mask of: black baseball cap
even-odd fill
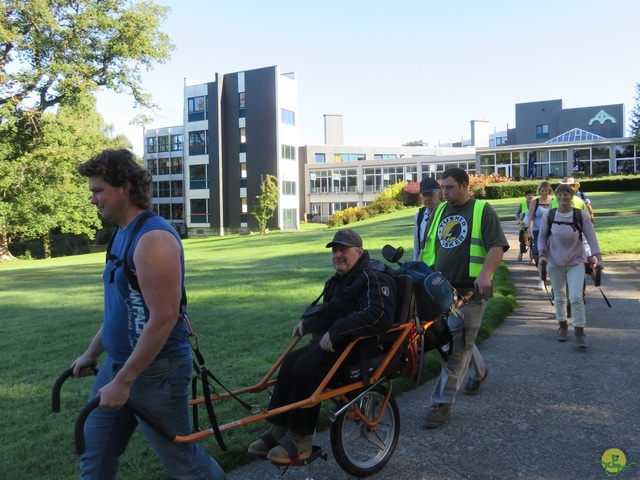
[[[350,247],[355,247],[362,248],[363,243],[361,238],[359,234],[355,231],[351,229],[342,229],[338,230],[334,236],[332,241],[326,245],[326,248],[331,248],[335,245],[340,245]]]
[[[420,193],[434,193],[440,191],[441,187],[439,183],[434,178],[428,177],[423,179],[420,183]]]

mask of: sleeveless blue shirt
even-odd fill
[[[104,295],[104,314],[102,334],[103,345],[107,353],[116,364],[124,364],[131,354],[139,339],[141,333],[149,318],[149,311],[140,293],[131,288],[123,268],[116,265],[114,260],[109,260],[103,273]],[[184,285],[184,254],[179,236],[175,230],[161,217],[156,215],[147,219],[142,226],[131,243],[125,259],[127,266],[135,272],[133,257],[139,239],[145,234],[153,230],[165,230],[171,232],[180,244],[181,250],[182,281]],[[184,322],[178,321],[174,327],[167,341],[157,357],[172,356],[182,356],[190,353],[190,346],[187,331]],[[125,229],[119,228],[112,245],[110,254],[121,260],[138,218],[137,216]]]

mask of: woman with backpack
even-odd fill
[[[549,181],[542,181],[537,188],[537,194],[539,197],[531,201],[529,205],[529,220],[527,233],[532,247],[531,252],[531,257],[534,264],[538,266],[538,236],[540,229],[541,220],[543,215],[549,208],[551,201],[550,195],[552,191]],[[544,282],[540,280],[537,287],[538,290],[544,290]]]
[[[539,253],[539,266],[541,277],[546,268],[553,288],[555,301],[555,316],[559,323],[557,338],[559,342],[566,342],[568,337],[567,302],[567,291],[573,315],[572,320],[578,349],[582,350],[586,349],[584,329],[586,325],[586,320],[583,295],[583,285],[586,263],[602,267],[602,258],[594,228],[587,213],[572,206],[574,191],[570,185],[560,184],[555,191],[558,207],[545,212],[541,220],[537,246]],[[591,248],[591,255],[587,257],[582,240],[583,234]]]

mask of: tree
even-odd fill
[[[173,47],[167,35],[158,30],[169,8],[156,5],[152,1],[132,2],[124,0],[78,0],[71,2],[56,0],[1,0],[0,5],[0,260],[10,258],[7,235],[21,227],[14,222],[27,218],[24,208],[20,215],[13,214],[21,196],[35,199],[29,205],[37,202],[37,196],[44,194],[36,188],[43,185],[42,171],[31,164],[46,132],[51,135],[44,112],[57,107],[74,110],[86,107],[87,97],[104,88],[132,95],[137,106],[153,108],[151,99],[141,86],[141,71],[150,69],[153,63],[167,61]],[[46,227],[62,227],[50,217]],[[55,173],[53,167],[47,170],[47,175]]]
[[[261,176],[261,195],[256,196],[256,199],[253,206],[251,214],[255,217],[258,222],[261,233],[266,233],[266,227],[268,220],[272,218],[277,207],[279,194],[278,184],[278,180],[274,175],[267,174],[266,177]]]
[[[61,107],[56,114],[46,112],[42,118],[38,143],[22,157],[23,185],[15,192],[10,200],[11,209],[7,216],[10,236],[19,236],[25,238],[42,238],[46,257],[50,256],[50,233],[55,230],[61,233],[84,234],[92,237],[101,225],[95,207],[88,202],[87,180],[76,172],[76,166],[106,148],[131,148],[130,142],[123,136],[111,138],[110,129],[95,109],[95,99],[88,96],[82,108]]]
[[[640,149],[640,82],[636,86],[635,106],[631,114],[630,131],[631,136],[637,149]]]

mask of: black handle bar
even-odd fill
[[[52,391],[51,404],[52,402],[52,411],[56,413],[60,413],[60,394],[62,386],[67,379],[73,376],[73,367],[70,367],[61,374],[56,380],[53,386]],[[98,371],[97,367],[91,367],[94,375],[97,375]]]
[[[88,402],[81,411],[76,421],[74,433],[75,435],[75,450],[78,455],[82,455],[85,451],[85,446],[84,426],[87,418],[92,411],[99,406],[101,398],[97,397]],[[172,433],[165,427],[158,422],[129,399],[121,408],[126,408],[153,428],[159,433],[170,441],[174,441],[176,434]]]

